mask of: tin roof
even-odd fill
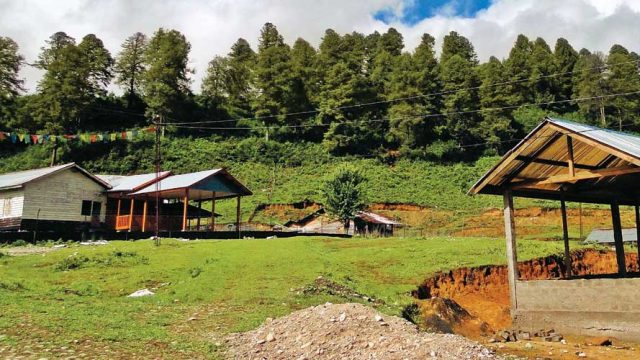
[[[378,214],[371,212],[360,211],[356,216],[358,218],[362,220],[370,223],[390,225],[402,225],[402,224],[386,217],[379,214]]]
[[[252,192],[232,176],[224,169],[213,169],[199,172],[168,176],[157,183],[154,183],[141,189],[129,195],[136,197],[150,196],[157,193],[165,198],[180,198],[184,197],[187,189],[189,190],[189,199],[199,200],[212,198],[214,191],[217,198],[252,195]]]
[[[5,190],[19,188],[30,182],[43,178],[64,170],[74,168],[89,178],[107,189],[111,186],[103,180],[93,175],[76,164],[74,163],[67,163],[67,164],[50,167],[15,172],[0,174],[0,190]]]
[[[634,205],[640,194],[637,184],[640,179],[640,137],[632,134],[609,130],[555,118],[547,118],[512,149],[469,190],[469,194],[501,194],[508,189],[512,191],[514,196],[557,200],[563,198],[568,201],[574,201],[598,203],[610,203],[614,197],[623,205]]]
[[[594,243],[605,244],[614,244],[614,239],[613,230],[609,229],[594,229],[586,238],[583,243],[588,244]],[[634,228],[629,228],[627,229],[622,229],[623,242],[637,242],[637,230]]]
[[[96,176],[110,184],[112,187],[108,192],[125,192],[136,191],[156,181],[156,173],[149,173],[147,174],[131,175],[127,176],[119,175],[112,175],[104,174]],[[161,179],[170,175],[171,171],[164,171],[159,173],[159,178]]]

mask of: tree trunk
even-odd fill
[[[345,219],[347,220],[343,220],[344,224],[344,232],[345,234],[349,234],[350,223],[350,219]]]

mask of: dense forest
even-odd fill
[[[217,56],[211,60],[199,91],[193,92],[190,86],[194,70],[189,67],[190,44],[183,34],[175,30],[159,29],[152,35],[137,33],[125,39],[118,54],[111,54],[96,35],[88,34],[79,41],[62,32],[54,33],[45,43],[36,62],[27,65],[15,41],[0,36],[0,131],[39,134],[121,131],[161,123],[169,137],[220,140],[253,138],[264,146],[271,142],[317,145],[331,155],[387,156],[442,161],[471,160],[482,156],[502,153],[527,132],[545,115],[555,115],[608,128],[640,131],[640,76],[638,55],[614,43],[607,54],[582,49],[577,52],[565,38],[557,39],[553,48],[542,38],[532,39],[519,35],[506,59],[491,58],[481,64],[470,41],[454,31],[446,35],[437,56],[434,37],[426,33],[413,51],[405,49],[402,35],[392,28],[385,32],[339,34],[330,29],[326,31],[317,49],[300,37],[289,46],[273,24],[267,22],[262,29],[256,50],[242,37],[235,42],[226,56]],[[34,94],[26,94],[19,73],[22,66],[35,66],[45,71]],[[120,87],[122,96],[107,91],[113,82]],[[24,146],[3,142],[0,148]]]

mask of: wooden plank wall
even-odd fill
[[[97,201],[101,203],[100,222],[104,221],[105,217],[107,196],[103,193],[104,188],[75,169],[68,169],[25,185],[24,193],[25,197],[23,219],[31,219],[69,221],[91,222],[91,217],[81,215],[82,205],[83,200]],[[38,209],[41,210],[38,216]]]
[[[9,190],[0,192],[0,219],[18,218],[22,216],[23,211],[24,193],[20,188],[16,190]]]

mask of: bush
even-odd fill
[[[59,271],[65,271],[72,270],[80,268],[90,261],[89,257],[83,256],[79,256],[73,255],[64,259],[56,264],[55,269]]]
[[[16,247],[20,247],[27,246],[29,243],[24,240],[20,239],[12,243],[12,246]]]

